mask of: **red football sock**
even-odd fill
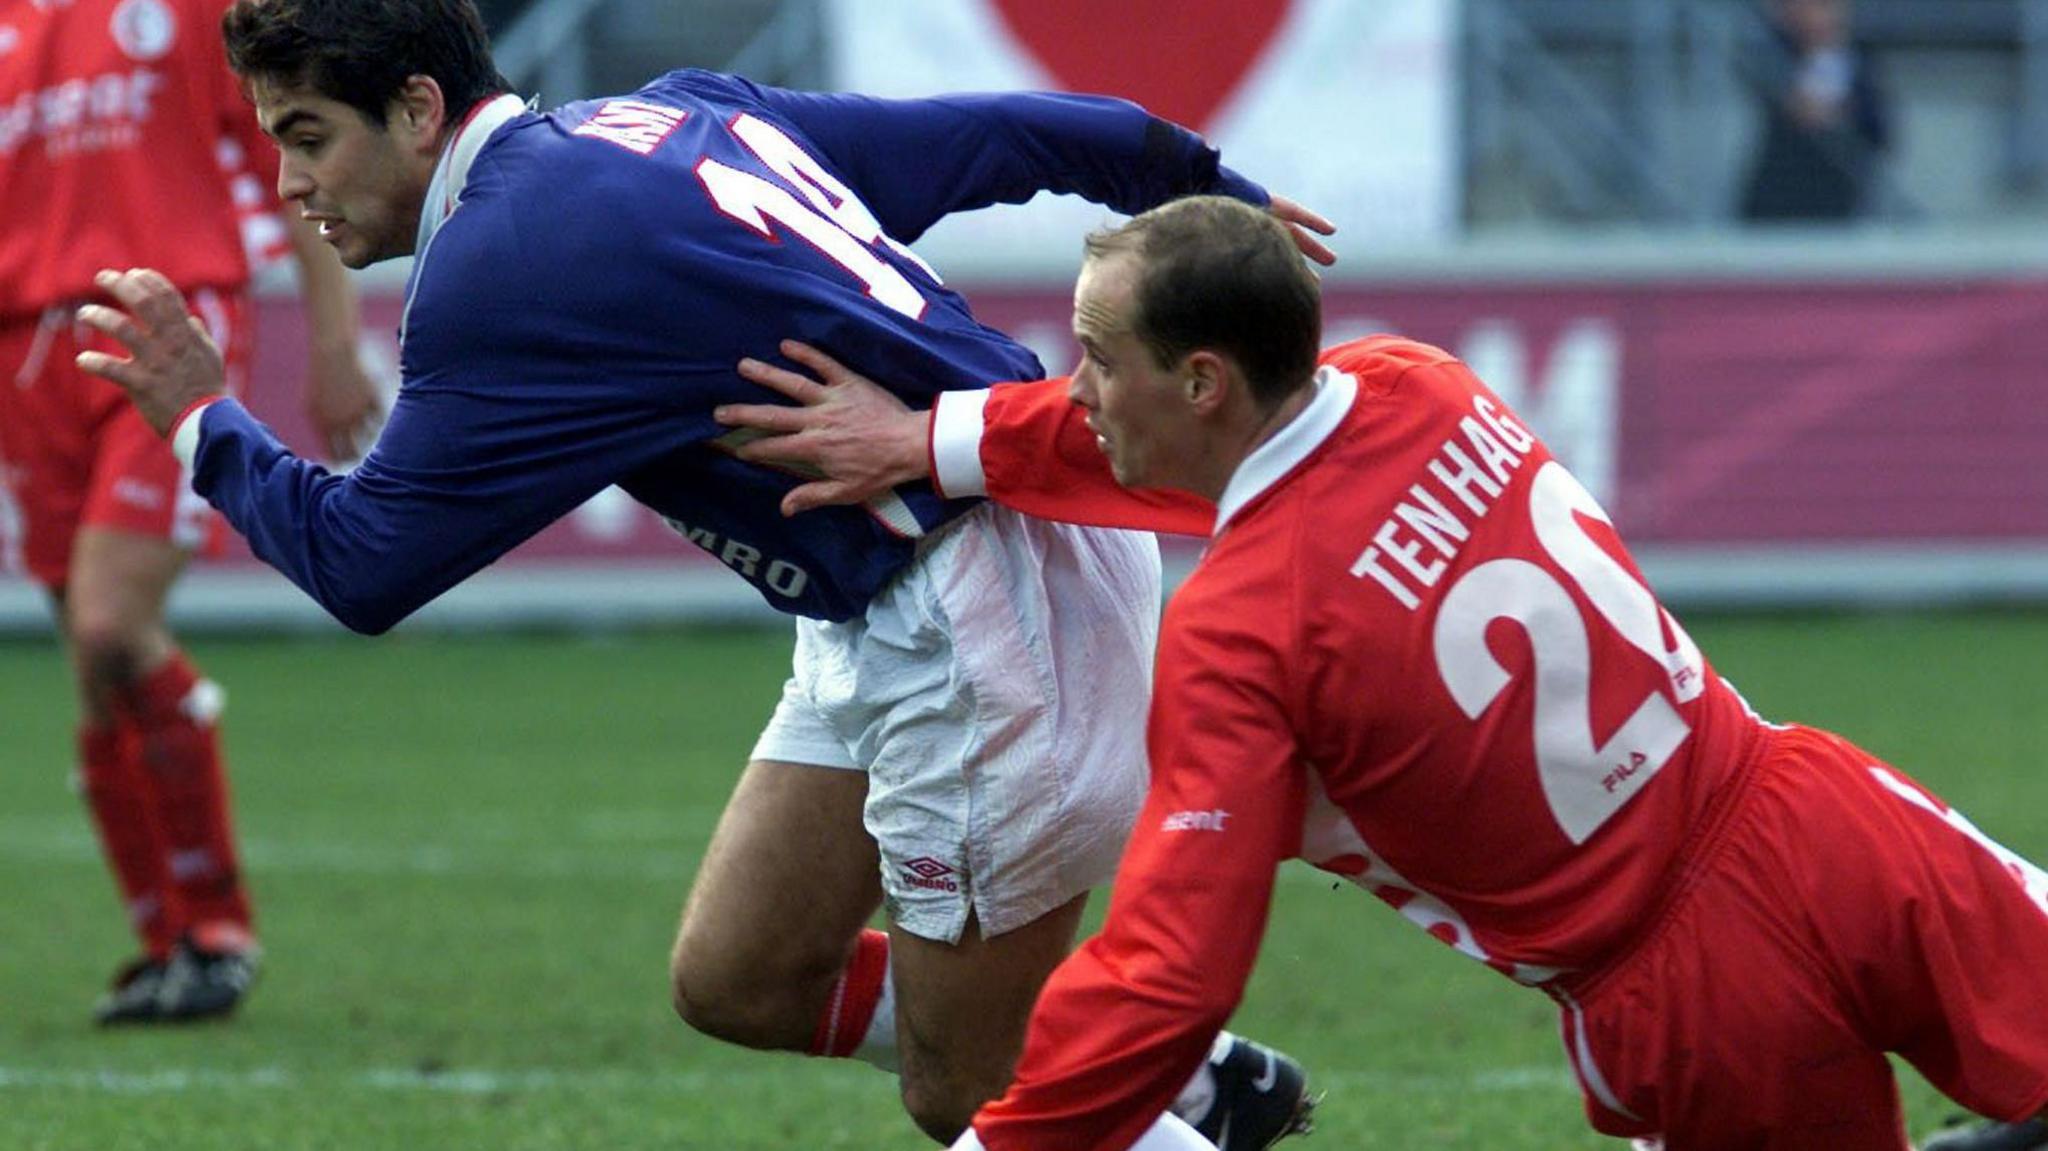
[[[169,882],[166,844],[153,813],[149,779],[143,774],[127,732],[119,726],[89,724],[81,727],[78,736],[80,780],[104,853],[113,872],[132,925],[152,957],[166,958],[185,923],[181,906]]]
[[[862,931],[850,960],[835,982],[819,1021],[808,1054],[831,1057],[851,1057],[856,1055],[869,1035],[888,976],[889,938],[885,932],[869,929]]]
[[[129,697],[127,719],[132,725],[139,760],[153,786],[158,822],[163,830],[170,880],[194,928],[230,923],[246,932],[251,922],[250,908],[242,885],[230,818],[230,801],[215,724],[223,701],[219,687],[201,677],[182,653],[175,653],[162,665],[141,680]]]

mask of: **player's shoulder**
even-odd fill
[[[1394,334],[1374,334],[1333,346],[1325,350],[1319,358],[1319,364],[1341,371],[1357,380],[1371,392],[1387,391],[1403,377],[1418,368],[1463,368],[1462,363],[1448,351],[1426,343]]]
[[[684,68],[671,71],[656,77],[625,98],[690,105],[733,106],[754,107],[764,102],[760,86],[740,76],[698,68]]]

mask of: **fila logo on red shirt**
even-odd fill
[[[629,99],[617,99],[606,101],[589,120],[574,130],[572,134],[605,140],[642,156],[648,156],[679,127],[688,116],[683,110]]]
[[[1224,809],[1177,811],[1165,817],[1161,825],[1161,832],[1202,831],[1213,831],[1220,832],[1226,830],[1225,824],[1231,814]]]

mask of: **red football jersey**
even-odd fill
[[[93,294],[92,275],[103,267],[155,266],[181,287],[238,288],[249,276],[226,158],[249,166],[274,194],[276,151],[256,126],[254,115],[227,66],[219,24],[224,0],[0,0],[0,317],[22,315]]]
[[[1179,531],[1208,518],[1214,542],[1166,610],[1149,730],[1152,787],[1118,876],[1107,927],[1058,970],[1042,996],[1012,1092],[977,1116],[976,1131],[991,1150],[1128,1146],[1170,1102],[1240,998],[1266,919],[1277,863],[1298,856],[1352,879],[1455,949],[1531,985],[1598,966],[1671,890],[1705,815],[1758,743],[1758,722],[1656,601],[1595,500],[1497,398],[1449,354],[1408,340],[1377,336],[1326,352],[1313,403],[1244,462],[1213,512],[1197,499],[1122,492],[1059,381],[998,387],[988,395],[979,458],[991,496],[1036,514]]]

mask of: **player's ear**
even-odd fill
[[[1222,402],[1228,378],[1228,362],[1214,351],[1198,350],[1188,355],[1182,363],[1183,398],[1198,414],[1206,415],[1214,411]]]
[[[436,80],[424,74],[415,74],[408,77],[391,103],[387,119],[387,128],[419,150],[438,153],[442,140],[443,129],[448,125],[448,112],[443,94]]]

